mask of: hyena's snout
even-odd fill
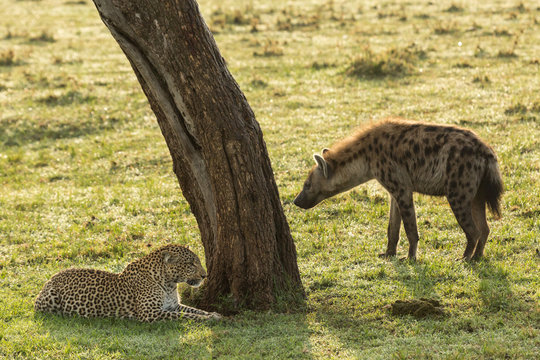
[[[319,202],[316,197],[311,198],[305,191],[301,191],[296,197],[293,202],[295,205],[303,209],[309,209],[313,207]]]
[[[300,192],[296,197],[293,202],[294,204],[295,205],[301,208],[306,209],[307,209],[306,205],[305,204],[305,196],[304,192]]]

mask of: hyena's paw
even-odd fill
[[[477,262],[475,261],[482,261],[480,260],[484,259],[483,255],[476,255],[476,254],[472,256],[471,261]]]
[[[386,253],[382,253],[378,255],[379,258],[388,259],[396,257],[396,254],[394,253],[390,253],[384,252]]]
[[[403,257],[399,259],[402,262],[406,262],[413,263],[417,261],[416,256],[410,257],[412,256],[407,256],[409,257]]]

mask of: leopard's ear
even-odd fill
[[[167,251],[163,251],[162,256],[163,262],[166,264],[171,264],[178,263],[182,262],[182,259],[180,255],[174,252]]]
[[[176,256],[170,252],[168,251],[164,251],[162,254],[162,258],[164,263],[171,263],[175,261]]]

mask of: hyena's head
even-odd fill
[[[313,207],[325,199],[341,192],[336,190],[331,180],[332,174],[332,170],[331,165],[327,163],[325,159],[320,154],[314,154],[314,159],[316,164],[309,173],[302,190],[295,198],[294,203],[297,206],[304,209],[308,209]],[[327,149],[323,149],[323,154],[329,150]]]

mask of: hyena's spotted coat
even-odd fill
[[[350,189],[371,179],[376,179],[391,195],[387,251],[381,256],[395,256],[399,237],[399,232],[402,220],[409,242],[408,258],[415,259],[417,250],[418,236],[413,199],[413,192],[447,197],[456,219],[466,234],[467,242],[464,259],[481,258],[489,232],[485,211],[486,203],[495,216],[500,216],[500,197],[503,191],[503,185],[494,151],[472,131],[457,127],[414,122],[398,119],[390,119],[363,129],[354,135],[343,140],[330,149],[324,149],[322,155],[314,155],[317,164],[310,172],[302,190],[293,203],[304,209],[310,208],[327,198]]]

